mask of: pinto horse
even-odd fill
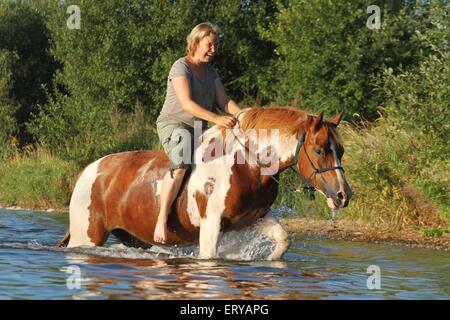
[[[224,154],[216,151],[215,159],[208,161],[196,161],[191,173],[185,176],[178,196],[172,206],[167,225],[167,245],[185,245],[199,243],[199,257],[206,259],[217,257],[217,243],[222,232],[252,227],[277,243],[274,250],[266,259],[271,260],[280,259],[289,247],[288,235],[275,218],[266,215],[277,197],[279,174],[288,167],[296,167],[301,178],[324,195],[331,210],[347,206],[352,194],[340,163],[344,150],[340,142],[336,129],[342,117],[342,113],[329,120],[323,120],[323,111],[316,117],[294,108],[249,108],[238,114],[238,125],[232,130],[267,130],[271,133],[278,129],[279,145],[270,144],[267,139],[253,140],[244,134],[240,138],[233,132],[234,139],[228,143],[244,146],[230,155],[232,161],[218,161]],[[102,246],[112,232],[124,245],[147,248],[153,245],[153,235],[159,211],[161,182],[169,166],[168,156],[162,151],[134,151],[108,155],[88,165],[77,180],[70,202],[70,224],[69,231],[59,245],[71,247],[80,246]],[[215,126],[204,132],[199,151],[210,152],[210,147],[224,135],[225,129]],[[264,167],[260,160],[263,151],[278,161],[276,170],[270,174],[262,174]],[[237,161],[239,152],[248,152],[253,143],[254,149],[253,155],[256,161]]]

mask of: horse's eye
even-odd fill
[[[322,156],[323,152],[323,150],[321,149],[314,149],[315,153],[319,156]]]

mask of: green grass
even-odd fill
[[[376,223],[385,222],[394,227],[399,228],[409,225],[417,225],[431,227],[441,227],[448,226],[450,220],[448,214],[450,210],[449,203],[447,198],[449,181],[448,174],[445,169],[445,159],[440,159],[433,155],[433,151],[428,136],[421,135],[419,131],[399,129],[382,117],[376,125],[362,128],[344,127],[343,132],[347,156],[346,162],[348,177],[356,194],[354,205],[349,208],[347,215],[354,218],[361,217]]]
[[[358,127],[342,124],[340,129],[345,149],[343,164],[346,170],[346,176],[354,194],[349,207],[342,210],[340,218],[352,221],[362,221],[374,225],[382,225],[387,226],[392,230],[399,230],[407,227],[418,226],[425,229],[424,233],[431,234],[438,236],[442,234],[439,230],[448,228],[450,220],[449,214],[450,210],[448,198],[449,190],[449,177],[447,172],[448,160],[435,158],[433,160],[428,137],[422,136],[417,132],[395,128],[386,119],[382,118],[377,123]],[[292,191],[291,183],[301,185],[300,179],[290,172],[286,172],[281,180],[280,195],[275,205],[286,205],[295,209],[300,216],[311,214],[321,219],[330,217],[330,213],[322,196],[318,194],[315,201],[309,201],[306,196]]]
[[[18,154],[0,163],[0,201],[1,205],[37,208],[62,208],[68,205],[75,177],[79,169],[75,163],[58,159],[42,149],[39,149],[26,152],[20,155]]]
[[[425,236],[432,237],[438,237],[442,236],[445,231],[446,233],[446,230],[444,229],[442,229],[426,228],[422,230],[422,231]]]

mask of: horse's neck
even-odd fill
[[[279,170],[277,171],[281,171],[290,166],[293,165],[295,154],[299,140],[299,139],[304,132],[304,127],[300,127],[293,132],[289,133],[282,131],[270,129],[258,129],[262,132],[266,132],[270,133],[266,137],[265,134],[259,136],[255,144],[257,145],[255,153],[258,159],[263,159],[270,160],[268,164],[266,162],[265,166],[276,163]]]

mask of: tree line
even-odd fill
[[[356,0],[348,1],[311,0],[187,1],[117,0],[111,1],[2,0],[0,4],[0,154],[5,157],[15,150],[31,145],[39,145],[61,158],[83,164],[107,153],[155,146],[154,122],[164,101],[168,71],[175,60],[184,54],[186,36],[196,24],[206,21],[216,23],[222,30],[219,54],[213,63],[230,95],[244,106],[274,104],[295,106],[313,112],[324,111],[329,115],[344,110],[348,122],[357,123],[363,120],[374,121],[381,115],[388,115],[403,125],[418,126],[442,139],[448,134],[448,73],[449,5],[447,0],[412,1],[397,0],[375,1]],[[377,29],[368,28],[367,21],[373,13],[366,11],[370,4],[380,7],[381,28]],[[73,18],[67,8],[72,5],[79,6],[80,28],[68,28],[68,19]]]

